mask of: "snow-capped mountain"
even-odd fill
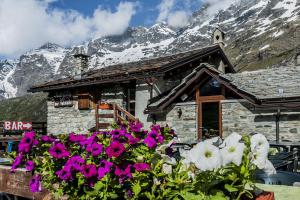
[[[192,15],[190,22],[185,28],[177,29],[171,27],[165,23],[156,24],[149,28],[143,27],[128,28],[124,34],[117,36],[105,37],[91,40],[82,45],[69,48],[65,48],[55,44],[48,43],[37,49],[28,52],[20,56],[19,60],[11,61],[0,61],[0,98],[8,98],[25,94],[28,88],[32,85],[63,77],[69,76],[74,68],[74,59],[72,55],[79,50],[84,50],[90,56],[90,68],[100,68],[113,64],[133,61],[166,55],[196,48],[203,47],[210,44],[212,31],[219,25],[226,34],[226,53],[237,70],[252,70],[260,68],[264,68],[284,62],[289,62],[300,48],[300,0],[236,0],[233,4],[224,10],[220,11],[213,16],[208,14],[209,5],[205,5]]]

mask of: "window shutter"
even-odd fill
[[[87,94],[83,95],[79,95],[78,98],[78,109],[82,110],[86,110],[90,109],[90,98],[88,97],[91,97]]]

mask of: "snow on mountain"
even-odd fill
[[[213,15],[210,14],[210,8],[208,4],[202,6],[197,12],[193,13],[191,21],[185,28],[175,29],[165,23],[158,23],[149,28],[145,27],[138,27],[128,28],[122,35],[99,38],[88,41],[84,44],[70,48],[65,48],[55,44],[48,43],[36,49],[21,55],[19,59],[15,61],[0,61],[0,98],[8,98],[14,96],[24,95],[30,86],[59,78],[70,76],[74,68],[75,61],[72,55],[79,51],[85,51],[90,56],[90,69],[99,68],[118,63],[122,63],[145,59],[152,57],[156,57],[188,50],[205,46],[211,44],[211,35],[216,26],[220,26],[223,31],[226,32],[226,52],[232,62],[235,66],[237,70],[251,70],[266,67],[290,60],[295,52],[300,46],[300,23],[300,0],[236,0],[233,4]]]

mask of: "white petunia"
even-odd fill
[[[234,145],[238,143],[239,143],[240,139],[241,141],[242,136],[235,132],[233,132],[233,133],[226,137],[223,142],[220,146],[220,147],[224,147],[228,145]]]
[[[269,160],[266,160],[266,164],[264,168],[263,169],[265,173],[269,176],[270,175],[276,174],[276,170],[273,165]]]
[[[266,163],[268,156],[268,152],[266,148],[262,148],[260,149],[255,149],[252,153],[252,157],[251,162],[255,165],[260,169],[264,169],[266,165]]]
[[[245,147],[246,146],[242,143],[237,143],[235,144],[227,145],[222,149],[220,151],[222,156],[222,160],[223,166],[225,166],[230,163],[233,163],[237,165],[238,166],[240,165],[242,160],[243,154]]]
[[[269,148],[269,144],[265,136],[261,134],[256,134],[252,136],[250,140],[251,144],[251,151],[256,151],[254,150],[258,151],[262,149],[263,151],[267,151],[268,153]]]
[[[220,167],[222,162],[221,160],[221,156],[219,148],[211,144],[203,142],[199,142],[195,147],[190,150],[186,159],[188,159],[193,163],[194,163],[199,170],[204,171],[216,169]]]

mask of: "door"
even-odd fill
[[[203,102],[202,105],[202,112],[199,114],[203,115],[201,116],[202,122],[202,138],[203,140],[218,136],[220,136],[221,131],[220,122],[221,118],[220,117],[219,104],[221,103],[217,102]]]

